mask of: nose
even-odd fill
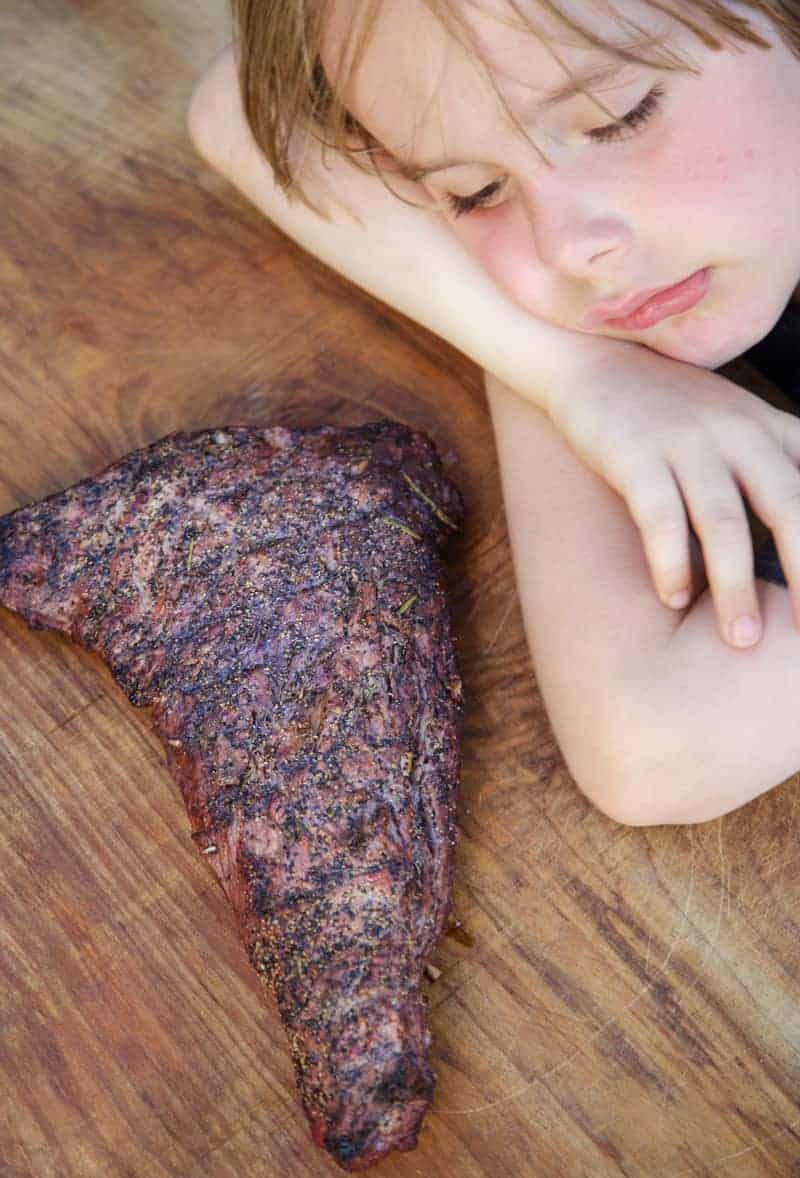
[[[553,272],[572,278],[597,278],[603,276],[604,268],[618,270],[633,239],[630,225],[621,214],[609,211],[607,201],[599,192],[586,188],[585,174],[570,185],[568,176],[563,173],[544,174],[539,170],[534,184],[522,182],[523,201],[538,257]]]

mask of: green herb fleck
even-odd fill
[[[430,499],[406,472],[402,472],[405,479],[411,487],[433,510],[435,515],[454,530],[458,530],[458,527],[431,498]]]
[[[400,607],[398,611],[399,615],[404,615],[410,608],[418,598],[417,593],[408,598]]]
[[[192,537],[189,544],[189,548],[187,564],[187,572],[191,571],[192,560],[193,550],[195,542],[195,537]]]
[[[400,522],[388,516],[382,517],[385,522],[398,529],[408,534],[419,541],[423,538],[420,535]]]

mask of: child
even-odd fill
[[[555,733],[575,781],[604,814],[632,825],[702,822],[726,813],[785,780],[800,767],[800,421],[712,371],[767,337],[799,286],[800,255],[800,13],[790,0],[681,0],[672,16],[664,3],[630,0],[595,6],[559,0],[235,0],[236,37],[197,84],[187,124],[196,149],[295,241],[373,294],[452,343],[484,368],[518,587],[537,680]],[[753,548],[741,490],[774,536],[789,588],[753,579]],[[763,622],[763,635],[733,632],[741,617]],[[680,288],[630,314],[649,294],[677,284]],[[577,78],[582,84],[571,97],[552,94]]]

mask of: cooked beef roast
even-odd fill
[[[152,707],[153,726],[165,744],[167,765],[182,791],[197,847],[214,870],[234,911],[249,960],[275,996],[288,1035],[298,1085],[314,1139],[346,1170],[361,1170],[393,1149],[412,1149],[434,1088],[420,979],[450,909],[463,693],[454,652],[440,550],[462,521],[463,503],[427,436],[386,420],[356,428],[232,428],[174,434],[128,455],[96,476],[0,518],[0,601],[38,628],[57,629],[102,657],[133,704]]]

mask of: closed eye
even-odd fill
[[[597,128],[586,133],[587,137],[595,141],[603,142],[616,141],[622,138],[630,138],[630,135],[625,135],[626,130],[631,130],[635,132],[642,126],[650,121],[658,111],[665,92],[662,86],[658,85],[653,88],[635,108],[618,121],[605,127]]]
[[[594,142],[604,143],[615,142],[633,137],[627,132],[638,133],[639,129],[650,121],[658,111],[665,92],[662,86],[656,85],[632,111],[612,124],[586,132],[586,137]],[[445,194],[449,204],[456,217],[484,207],[501,190],[505,183],[505,179],[493,182],[478,192],[465,197],[450,193]]]

